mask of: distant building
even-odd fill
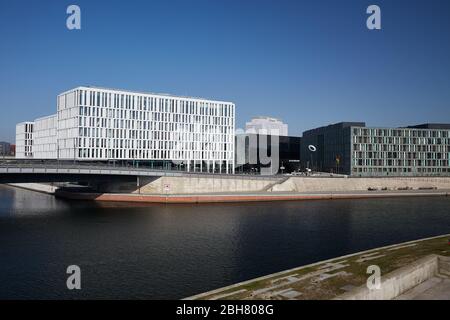
[[[15,156],[16,154],[16,146],[15,144],[11,144],[10,147],[10,154],[11,156]]]
[[[10,143],[6,142],[0,142],[0,156],[9,156],[11,153],[11,147]]]
[[[302,165],[320,171],[342,173],[355,176],[450,176],[450,124],[426,124],[401,128],[366,128],[364,122],[343,122],[306,131],[303,134],[301,152]]]
[[[262,134],[277,135],[284,136],[288,136],[288,125],[284,123],[280,120],[275,118],[269,117],[256,117],[251,119],[251,121],[246,123],[246,133]]]

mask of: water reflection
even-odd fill
[[[449,198],[412,198],[259,203],[212,205],[176,205],[105,203],[60,200],[44,194],[0,186],[0,273],[3,279],[0,289],[0,298],[179,298],[270,273],[357,251],[393,243],[450,232]],[[77,263],[82,269],[83,290],[76,292],[65,290],[66,266]]]

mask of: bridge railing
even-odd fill
[[[219,176],[225,178],[234,178],[239,177],[252,180],[271,179],[281,179],[286,176],[280,174],[271,176],[264,176],[253,174],[237,173],[233,175],[233,174],[192,171],[188,172],[184,169],[178,169],[174,168],[170,169],[164,169],[152,168],[148,166],[117,163],[99,163],[91,162],[69,161],[43,160],[29,159],[21,160],[23,159],[3,160],[0,160],[0,168],[21,169],[43,169],[47,170],[68,169],[72,171],[87,171],[107,170],[109,173],[120,172],[125,175],[124,170],[130,174],[141,175],[147,173],[157,173],[157,175],[166,176],[184,175],[193,176]]]

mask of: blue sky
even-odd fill
[[[0,140],[14,141],[15,123],[55,113],[57,93],[79,85],[90,85],[221,99],[236,102],[238,127],[242,128],[252,116],[267,115],[279,117],[288,123],[290,135],[300,135],[303,130],[340,121],[366,121],[369,126],[398,126],[427,122],[450,122],[450,0],[411,1],[402,0],[288,1],[249,0],[117,1],[65,1],[61,0],[45,1],[0,0]],[[379,5],[382,12],[382,31],[369,31],[366,27],[366,8],[371,4]],[[66,28],[66,7],[71,4],[80,5],[82,17],[82,30],[71,31]]]

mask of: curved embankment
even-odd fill
[[[437,299],[450,298],[450,291],[442,289],[450,288],[450,234],[412,241],[372,249],[326,260],[264,276],[186,298],[185,300],[213,300],[222,299],[245,300],[253,299],[260,300],[274,300],[345,299],[419,299],[424,297]],[[366,271],[377,266],[381,276],[379,288],[368,287],[369,277],[374,273]]]
[[[450,177],[428,177],[406,178],[395,177],[371,178],[358,178],[294,177],[256,177],[234,176],[209,176],[194,177],[163,177],[151,180],[137,188],[135,184],[121,184],[117,185],[109,184],[98,187],[95,193],[82,193],[77,190],[66,189],[58,190],[56,195],[63,198],[107,201],[169,203],[207,203],[296,200],[331,199],[347,199],[360,198],[412,196],[447,196],[450,192]]]
[[[317,177],[265,176],[221,175],[199,175],[197,176],[171,177],[161,177],[147,181],[141,181],[139,188],[135,183],[107,183],[97,186],[98,191],[104,193],[125,193],[161,195],[199,194],[218,193],[286,192],[308,193],[315,192],[325,192],[329,193],[361,191],[367,191],[372,189],[389,191],[402,190],[414,190],[427,189],[450,190],[450,177],[408,177],[353,178],[337,177]]]
[[[100,193],[72,192],[69,190],[65,189],[55,191],[55,196],[66,199],[81,200],[109,201],[114,202],[130,202],[153,203],[216,203],[251,202],[278,201],[311,200],[351,199],[374,198],[399,197],[438,196],[450,196],[450,190],[434,191],[425,190],[419,191],[384,191],[374,192],[318,193],[273,193],[269,192],[265,193],[239,194],[182,194],[178,195],[150,194],[140,194],[130,193],[126,194],[114,193]]]
[[[342,199],[388,197],[423,196],[448,196],[450,192],[450,177],[410,177],[357,178],[303,177],[257,177],[235,176],[207,176],[181,177],[163,177],[149,180],[137,187],[135,183],[104,184],[92,187],[97,191],[83,191],[83,188],[63,188],[56,191],[56,196],[64,198],[106,201],[169,203],[210,203],[233,202],[270,201],[329,199]],[[41,184],[14,184],[14,186],[42,192],[53,193],[57,187]]]
[[[444,189],[450,189],[450,177],[391,177],[357,178],[342,178],[310,177],[290,177],[289,179],[273,186],[268,190],[274,192],[341,192],[356,191],[381,190],[391,191],[396,190],[403,190]]]

